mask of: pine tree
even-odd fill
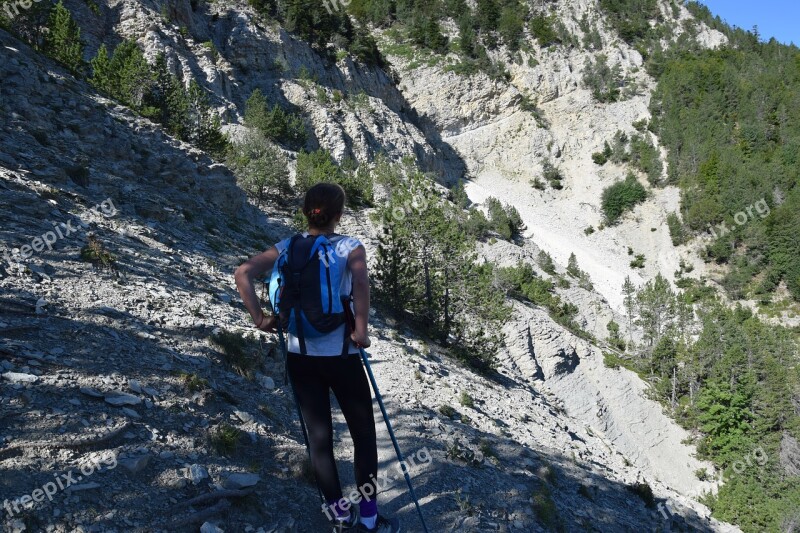
[[[134,40],[126,40],[119,44],[115,49],[110,62],[111,79],[111,95],[138,112],[141,108],[145,97],[151,89],[153,75],[150,66],[146,61],[142,52]]]
[[[83,43],[80,38],[80,29],[61,0],[52,8],[48,23],[49,31],[45,39],[44,48],[49,55],[62,63],[71,70],[78,71],[82,64]]]
[[[226,137],[221,130],[221,122],[219,116],[211,110],[207,94],[194,79],[190,83],[188,94],[189,108],[189,138],[191,142],[201,149],[216,157],[222,157],[226,153],[228,142]]]
[[[92,76],[89,81],[99,90],[111,96],[113,90],[111,64],[109,55],[105,44],[101,44],[96,55],[91,61]]]
[[[637,294],[637,301],[639,313],[639,324],[643,329],[644,338],[649,347],[654,347],[665,333],[675,317],[675,295],[668,281],[659,272],[654,279],[647,282]]]
[[[629,335],[628,345],[632,345],[633,341],[632,337],[634,321],[634,315],[636,307],[636,288],[628,276],[627,275],[622,286],[623,300],[623,304],[626,311],[627,323],[627,327]]]
[[[576,256],[573,251],[570,255],[568,259],[568,264],[566,270],[567,274],[574,278],[578,278],[581,276],[582,272],[578,265]]]
[[[177,76],[169,71],[164,53],[160,53],[157,57],[153,68],[154,72],[154,84],[148,99],[150,104],[158,110],[157,119],[169,133],[182,140],[188,140],[189,112],[189,99],[183,84]]]

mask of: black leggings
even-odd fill
[[[356,482],[359,489],[371,484],[372,499],[377,493],[374,481],[377,477],[377,454],[376,433],[370,388],[360,356],[353,354],[346,356],[313,356],[288,353],[288,371],[308,432],[312,467],[319,487],[328,502],[342,499],[342,492],[333,452],[333,432],[329,391],[332,390],[341,408],[354,444],[354,467]],[[366,497],[371,491],[366,489]]]

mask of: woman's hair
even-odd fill
[[[310,227],[317,228],[327,228],[334,219],[343,212],[346,199],[345,191],[340,185],[332,183],[318,183],[310,188],[305,194],[303,212],[307,219]]]

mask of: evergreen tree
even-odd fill
[[[390,197],[378,210],[377,217],[384,230],[376,266],[377,294],[381,294],[385,305],[423,327],[442,343],[451,347],[454,353],[475,367],[486,370],[492,367],[492,360],[500,341],[497,335],[498,326],[507,316],[502,292],[493,288],[494,275],[491,267],[476,265],[475,240],[461,229],[469,213],[438,196],[429,179],[412,167],[395,168],[395,172],[381,171],[378,176],[390,191]]]
[[[497,30],[500,14],[500,10],[496,1],[494,0],[477,0],[476,9],[476,13],[477,23],[483,32],[489,32]]]
[[[165,55],[160,52],[153,67],[154,75],[154,83],[148,99],[149,103],[158,110],[156,119],[162,124],[169,133],[182,140],[189,140],[189,110],[190,104],[187,92],[179,78],[170,71],[167,64]]]
[[[623,299],[623,303],[626,313],[627,323],[627,327],[629,334],[629,346],[633,343],[632,337],[634,321],[634,315],[636,308],[636,288],[628,276],[626,276],[622,287]]]
[[[142,107],[145,95],[151,90],[152,80],[152,74],[151,69],[136,41],[132,40],[126,40],[119,44],[115,49],[110,62],[110,70],[112,74],[109,85],[111,89],[110,94],[133,109],[139,111]]]
[[[246,102],[245,107],[244,121],[247,126],[259,129],[268,139],[296,149],[300,148],[305,144],[306,138],[305,125],[299,116],[285,112],[277,103],[270,109],[267,100],[260,89],[256,88]]]
[[[114,74],[111,69],[111,64],[109,55],[105,44],[101,44],[96,55],[91,61],[92,76],[89,80],[95,87],[109,95],[113,95],[113,78]]]
[[[642,327],[645,341],[649,347],[654,347],[672,324],[676,314],[675,295],[667,279],[659,273],[654,279],[647,282],[639,291],[637,295],[637,302],[639,314],[638,324]]]
[[[521,37],[522,38],[524,30],[524,18],[521,13],[523,6],[519,4],[503,6],[498,23],[498,31],[504,42],[511,51],[516,51],[519,47]]]
[[[48,24],[49,31],[45,40],[44,49],[51,57],[56,59],[72,70],[77,72],[83,64],[82,56],[83,50],[83,43],[80,37],[80,29],[68,10],[63,4],[62,0],[57,3],[51,10]]]
[[[192,80],[188,89],[189,112],[189,139],[194,144],[211,155],[217,157],[222,157],[226,153],[228,142],[226,137],[221,130],[221,122],[219,116],[211,110],[206,91],[200,87],[196,81]]]

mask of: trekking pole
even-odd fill
[[[311,463],[311,456],[309,440],[307,429],[304,420],[299,404],[298,397],[288,372],[288,351],[284,336],[280,324],[277,329],[281,349],[284,355],[284,376],[285,380],[289,385],[294,401],[302,430],[304,441],[308,455],[309,463]],[[326,502],[318,483],[317,485],[318,492],[323,508],[326,506]],[[313,471],[313,466],[311,465]]]
[[[420,507],[420,506],[414,491],[402,454],[395,436],[385,407],[365,351],[363,348],[359,347],[360,354],[363,361],[371,384],[381,411],[394,448],[410,492],[411,497],[416,507],[418,513],[425,533],[429,533]]]

